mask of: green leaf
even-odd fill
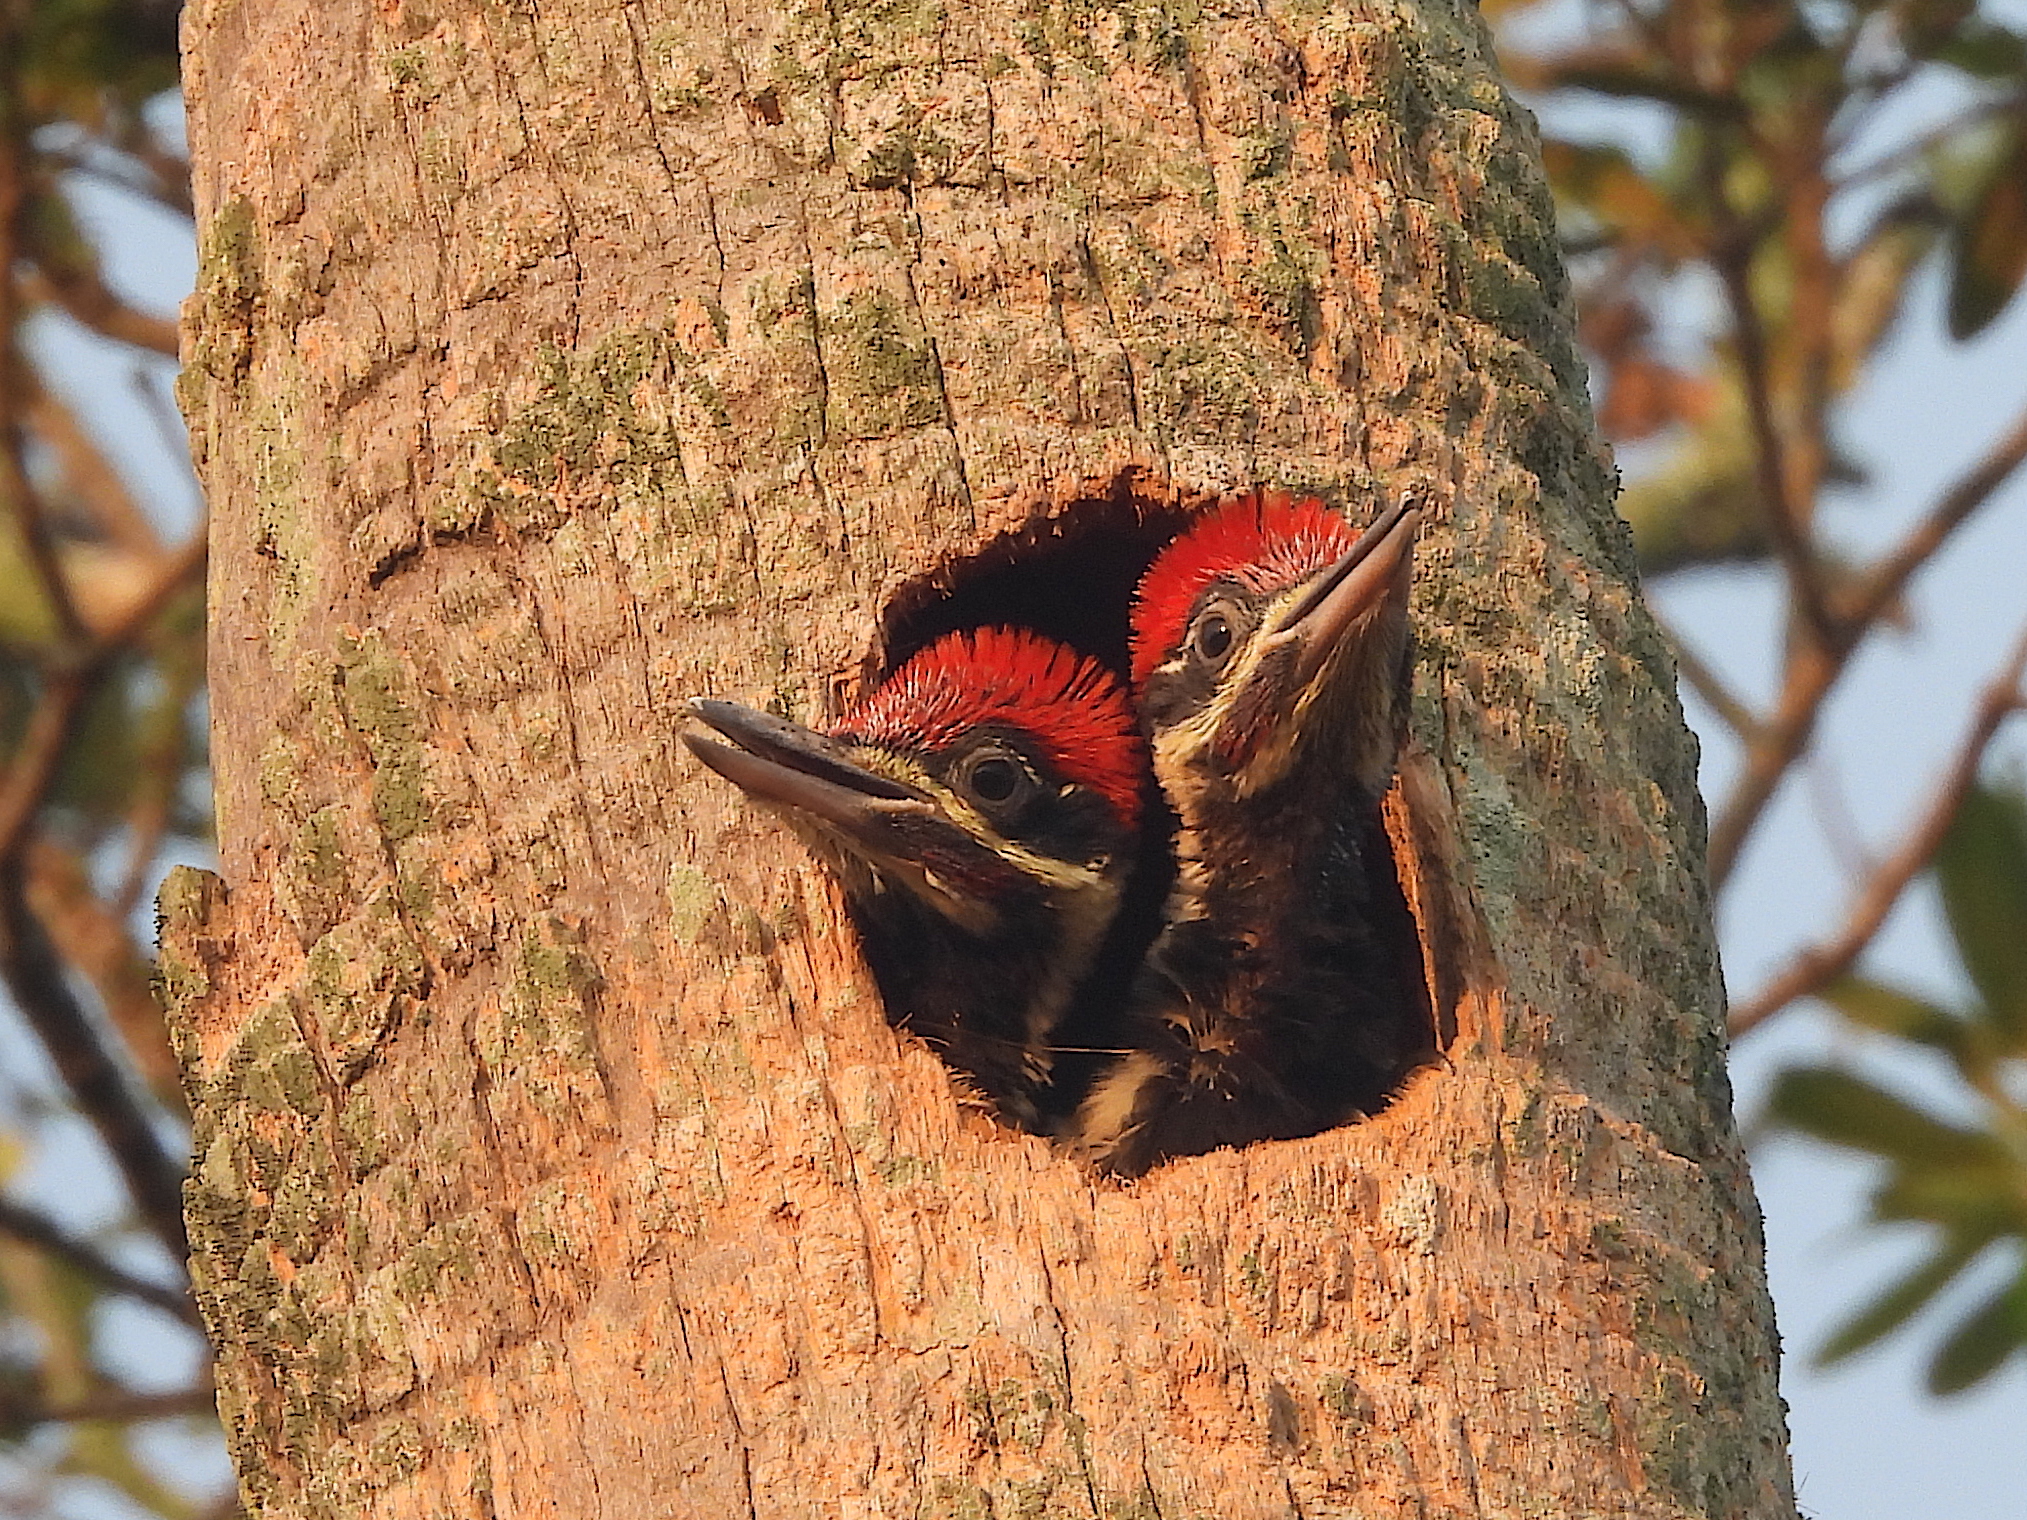
[[[17,518],[6,507],[0,507],[0,646],[11,650],[46,646],[56,638],[58,624],[45,592]]]
[[[2027,1272],[1967,1317],[1943,1343],[1929,1365],[1927,1382],[1931,1392],[1941,1395],[1964,1391],[1988,1376],[2027,1341]]]
[[[74,1422],[69,1431],[70,1448],[56,1470],[99,1479],[117,1489],[143,1511],[165,1517],[190,1516],[194,1507],[163,1484],[134,1454],[131,1425],[121,1422],[93,1420]]]
[[[1663,249],[1672,257],[1687,258],[1696,252],[1702,235],[1685,214],[1685,208],[1633,162],[1628,154],[1616,147],[1551,140],[1543,144],[1544,161],[1562,213],[1581,212],[1605,229]]]
[[[1987,167],[1985,180],[1955,226],[1948,330],[1960,342],[1982,331],[2005,308],[2027,274],[2027,131],[2017,124],[2006,136]]]
[[[134,103],[176,83],[176,6],[135,0],[46,0],[28,7],[17,63],[21,87],[31,114],[41,120],[71,118],[94,124],[103,111],[107,93]]]
[[[1969,791],[1934,861],[1950,929],[1965,968],[1980,994],[1990,1021],[2013,1050],[2027,1033],[2027,798],[2021,792],[1978,786]]]
[[[1953,1127],[1849,1072],[1829,1067],[1804,1067],[1785,1070],[1775,1084],[1769,1107],[1773,1115],[1790,1127],[1827,1142],[1915,1164],[1989,1162],[1994,1150],[1993,1142],[1979,1134]]]
[[[1977,1160],[1903,1165],[1873,1196],[1873,1211],[1876,1219],[1928,1221],[1965,1234],[1986,1231],[2027,1232],[2019,1170],[1996,1140],[1980,1137],[1987,1153]]]
[[[1816,994],[1855,1025],[1953,1054],[1963,1047],[1965,1030],[1962,1021],[1943,1009],[1907,993],[1858,975],[1845,975]]]
[[[1833,346],[1832,385],[1840,395],[1865,378],[1877,350],[1906,309],[1909,283],[1950,225],[1927,186],[1900,195],[1885,206],[1847,259],[1844,290],[1830,315]]]
[[[2004,79],[2027,72],[2027,38],[2005,26],[1981,17],[1972,17],[1935,51],[1934,58],[1980,80]]]
[[[1709,564],[1751,562],[1767,558],[1771,550],[1743,407],[1727,386],[1727,398],[1714,417],[1692,433],[1662,467],[1625,484],[1618,508],[1633,530],[1643,571],[1651,576]]]
[[[1752,35],[1752,55],[1736,78],[1735,89],[1755,113],[1783,113],[1802,108],[1802,102],[1833,101],[1839,96],[1843,66],[1838,51],[1823,45],[1792,7],[1766,7],[1744,29]]]
[[[111,823],[125,811],[140,777],[136,749],[135,683],[124,672],[103,683],[88,699],[78,722],[77,736],[68,749],[50,795],[52,801],[76,809],[91,822]]]
[[[1872,1303],[1841,1325],[1815,1354],[1817,1366],[1830,1366],[1868,1347],[1896,1329],[1920,1309],[1996,1237],[1992,1234],[1948,1235],[1937,1253],[1874,1299]]]

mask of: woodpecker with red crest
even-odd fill
[[[825,734],[724,701],[697,700],[691,709],[719,738],[690,733],[684,740],[703,763],[781,813],[837,876],[892,1021],[923,1038],[1015,1125],[1040,1129],[1038,1099],[1051,1073],[1050,1035],[1071,1005],[1114,918],[1135,851],[1147,757],[1122,684],[1098,662],[1023,629],[991,627],[949,634],[912,658]]]
[[[1413,664],[1406,595],[1420,510],[1404,501],[1360,533],[1318,501],[1259,492],[1224,505],[1168,546],[1143,576],[1133,613],[1132,678],[1158,785],[1177,818],[1175,885],[1125,1012],[1124,1057],[1099,1076],[1068,1129],[1072,1144],[1106,1170],[1134,1176],[1165,1157],[1312,1133],[1373,1110],[1432,1047],[1411,920],[1399,887],[1380,813],[1404,733]]]

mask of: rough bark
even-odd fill
[[[642,0],[192,0],[186,21],[202,271],[186,324],[186,406],[212,503],[213,708],[222,882],[185,873],[165,892],[165,973],[198,1120],[190,1210],[197,1289],[220,1346],[221,1403],[246,1492],[264,1515],[1777,1516],[1792,1514],[1757,1219],[1729,1112],[1694,756],[1591,429],[1533,125],[1503,94],[1468,3],[785,3],[763,10]],[[1312,1139],[1173,1163],[1133,1187],[1105,1182],[959,1104],[934,1056],[888,1031],[826,882],[783,831],[683,757],[681,702],[711,692],[818,719],[878,663],[890,599],[918,606],[953,562],[1083,500],[1188,503],[1259,479],[1361,501],[1416,475],[1451,498],[1418,552],[1416,754],[1392,811],[1450,1032],[1449,1056],[1377,1119]]]

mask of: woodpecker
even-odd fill
[[[924,1039],[1012,1125],[1041,1130],[1038,1102],[1051,1072],[1049,1036],[1070,1006],[1115,916],[1133,861],[1148,765],[1123,684],[1099,662],[1023,629],[988,627],[949,634],[914,656],[825,734],[729,702],[696,700],[693,715],[730,744],[693,732],[684,741],[707,766],[780,812],[837,878],[892,1021]]]
[[[1403,501],[1359,534],[1319,501],[1257,492],[1224,505],[1164,549],[1142,579],[1132,615],[1132,680],[1159,790],[1176,816],[1176,875],[1159,932],[1135,978],[1119,1044],[1130,1052],[1099,1075],[1066,1131],[1071,1144],[1105,1170],[1137,1176],[1165,1157],[1317,1132],[1377,1107],[1407,1071],[1429,1059],[1432,1043],[1413,924],[1398,884],[1380,813],[1404,733],[1413,662],[1406,596],[1419,509]]]

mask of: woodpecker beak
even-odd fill
[[[856,763],[841,743],[793,722],[727,702],[698,698],[690,704],[695,717],[734,743],[730,746],[699,734],[684,734],[684,742],[705,765],[760,800],[799,811],[835,829],[871,853],[888,844],[897,819],[936,812],[926,795]]]
[[[738,746],[737,750],[700,735],[686,734],[683,741],[706,765],[752,794],[769,801],[793,806],[839,826],[864,818],[870,802],[925,802],[923,794],[855,763],[841,743],[798,724],[736,704],[710,699],[694,699],[690,705],[695,716]]]
[[[1315,578],[1288,612],[1282,628],[1272,636],[1272,642],[1289,644],[1295,650],[1293,672],[1296,688],[1308,688],[1328,664],[1349,630],[1404,583],[1420,521],[1420,510],[1404,500],[1381,515],[1339,560]]]
[[[1382,514],[1341,558],[1304,584],[1273,613],[1217,711],[1207,750],[1245,796],[1285,777],[1307,736],[1337,733],[1351,771],[1370,789],[1384,789],[1398,744],[1399,693],[1395,691],[1407,642],[1406,592],[1413,545],[1420,523],[1420,510],[1404,501]]]
[[[795,723],[728,702],[695,698],[689,705],[694,717],[733,743],[690,732],[682,740],[705,765],[762,802],[782,809],[849,853],[895,877],[950,918],[973,930],[984,929],[996,914],[993,904],[1019,874],[1014,865],[951,817],[933,795],[861,764],[850,746]]]

